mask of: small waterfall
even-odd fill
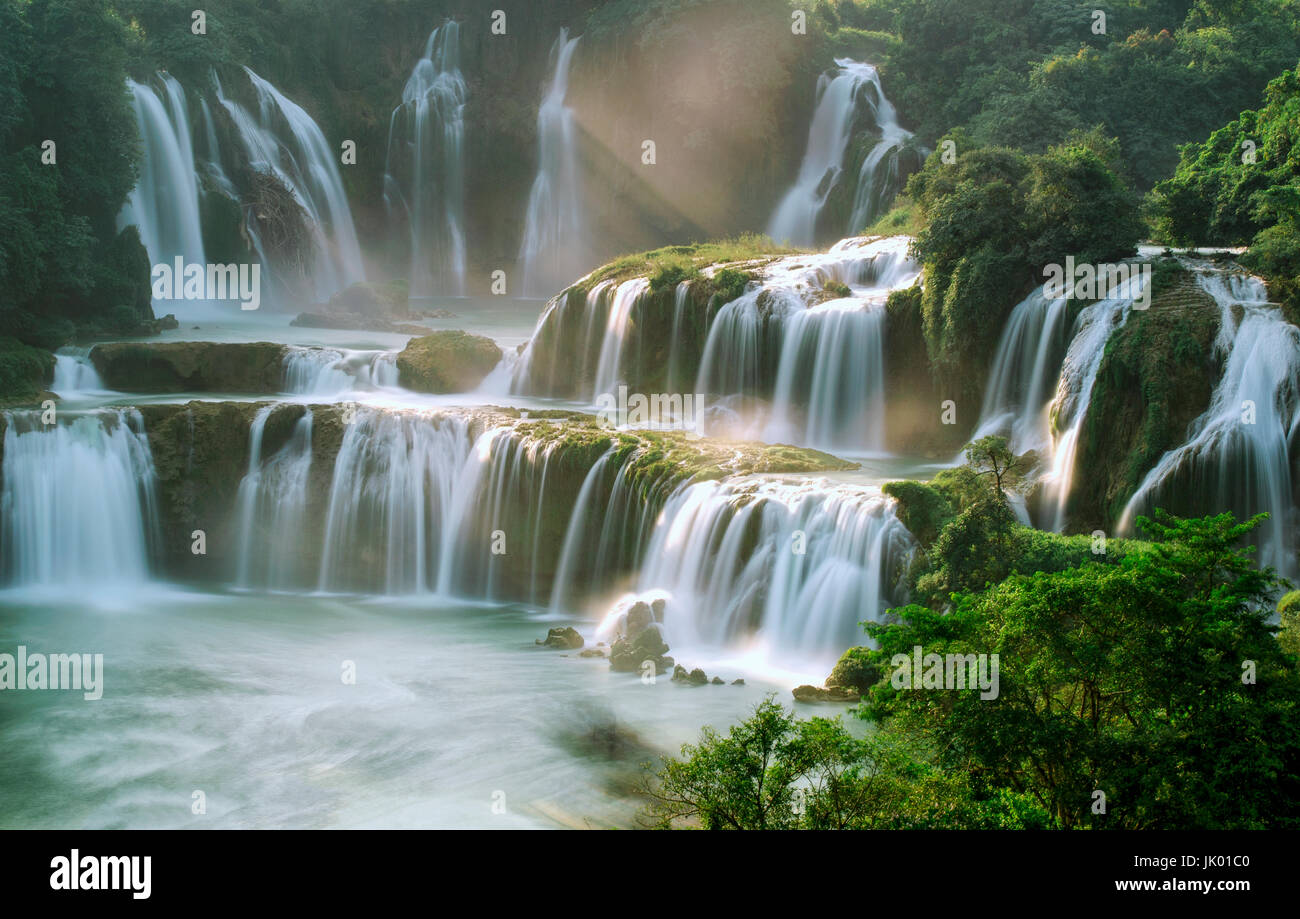
[[[4,583],[20,586],[83,588],[108,584],[135,585],[148,580],[151,549],[158,539],[153,459],[140,414],[133,410],[113,410],[81,415],[62,414],[57,425],[43,425],[40,411],[5,413],[3,481],[0,491],[0,573]]]
[[[318,396],[336,396],[398,386],[398,374],[396,366],[396,351],[354,350],[298,346],[286,346],[284,360],[284,392],[288,394]]]
[[[1039,287],[1014,308],[1003,331],[990,371],[978,428],[972,440],[995,434],[1006,436],[1012,449],[1018,454],[1049,447],[1051,438],[1048,412],[1067,346],[1065,320],[1068,302],[1066,297],[1049,298]]]
[[[86,393],[106,391],[106,387],[89,358],[90,348],[65,346],[56,352],[51,391],[64,398]]]
[[[1080,431],[1087,414],[1092,392],[1105,351],[1106,343],[1115,330],[1126,323],[1135,299],[1139,296],[1146,282],[1140,278],[1128,281],[1111,296],[1083,309],[1076,320],[1074,333],[1062,367],[1056,394],[1049,411],[1053,424],[1052,464],[1050,472],[1044,476],[1044,499],[1047,509],[1046,526],[1055,532],[1062,532],[1066,524],[1066,509],[1075,470],[1075,457]]]
[[[1132,532],[1135,517],[1182,495],[1188,496],[1169,509],[1184,513],[1216,513],[1230,508],[1241,518],[1266,510],[1271,516],[1257,531],[1260,564],[1273,566],[1291,579],[1300,574],[1296,554],[1300,546],[1300,516],[1295,503],[1290,452],[1300,436],[1300,329],[1286,322],[1279,308],[1268,303],[1263,283],[1253,277],[1198,272],[1197,280],[1221,307],[1221,322],[1216,348],[1223,363],[1222,374],[1213,392],[1209,409],[1191,424],[1186,443],[1162,456],[1144,479],[1124,509],[1119,526],[1122,532]]]
[[[391,215],[400,212],[409,226],[411,254],[409,285],[411,297],[426,297],[437,294],[463,295],[465,291],[464,184],[464,110],[468,89],[459,68],[460,40],[458,23],[450,20],[430,34],[422,57],[417,63],[404,88],[401,104],[391,113],[383,197]]]
[[[849,233],[859,233],[892,202],[900,183],[899,154],[910,134],[898,125],[896,112],[883,93],[875,66],[846,59],[836,59],[837,72],[819,77],[816,103],[803,159],[796,180],[779,204],[770,221],[768,233],[773,239],[801,246],[814,246],[817,240],[817,221],[832,189],[841,181],[845,160],[862,104],[866,104],[881,136],[862,164],[857,181]]]
[[[893,514],[893,502],[877,490],[816,479],[745,479],[696,483],[677,490],[658,519],[638,581],[638,591],[667,591],[667,638],[674,647],[724,646],[756,639],[787,656],[833,659],[846,647],[864,642],[860,621],[878,621],[885,610],[906,598],[904,575],[914,547],[913,538]]]
[[[301,583],[308,536],[304,526],[308,495],[307,487],[312,458],[312,413],[306,410],[296,423],[286,443],[273,454],[263,459],[263,440],[267,421],[280,406],[272,405],[259,409],[250,428],[250,450],[248,470],[239,487],[237,498],[239,543],[236,584],[244,588],[255,586],[289,590]]]
[[[565,106],[569,67],[580,38],[569,38],[567,29],[562,28],[551,52],[553,75],[540,104],[538,115],[539,167],[530,195],[520,256],[522,267],[522,290],[525,296],[548,296],[580,274],[585,250],[585,238],[573,111]]]
[[[879,452],[884,449],[884,306],[890,291],[913,285],[919,274],[918,266],[907,257],[905,236],[875,240],[853,239],[840,242],[825,255],[783,258],[767,268],[762,282],[719,310],[706,339],[695,391],[723,397],[746,396],[773,397],[772,411],[762,434],[768,440],[787,440],[834,449]],[[828,283],[848,286],[848,295],[825,299]]]
[[[306,213],[312,237],[312,265],[276,264],[273,252],[270,267],[284,283],[292,287],[291,278],[305,270],[310,278],[314,298],[323,301],[340,289],[366,279],[358,240],[333,147],[307,112],[246,66],[245,72],[255,92],[258,106],[256,117],[236,101],[227,97],[219,80],[213,77],[218,100],[229,114],[237,130],[251,169],[277,177]],[[265,255],[263,243],[254,226],[255,248]]]
[[[850,234],[860,233],[888,210],[901,187],[904,177],[900,161],[904,146],[914,135],[899,125],[895,108],[884,95],[876,68],[865,65],[870,70],[865,76],[867,87],[864,93],[873,112],[873,119],[881,136],[860,167],[852,214],[846,231]]]
[[[185,94],[179,83],[169,75],[159,74],[166,101],[153,86],[128,80],[143,148],[139,179],[118,218],[119,227],[136,225],[152,264],[172,264],[178,256],[187,264],[206,264],[199,209],[199,195]],[[178,301],[157,302],[160,311],[172,312],[182,316],[191,315],[197,304],[190,302],[177,310]]]
[[[628,324],[634,308],[640,299],[649,288],[649,281],[643,278],[637,278],[619,284],[608,301],[604,327],[594,381],[594,396],[613,393],[623,378],[621,360],[627,337]],[[594,318],[598,314],[594,312],[590,315]]]
[[[441,583],[440,561],[458,535],[455,524],[457,501],[474,492],[482,462],[468,464],[472,444],[466,420],[453,416],[364,411],[348,426],[336,461],[329,500],[319,578],[320,589],[405,594],[433,590]]]

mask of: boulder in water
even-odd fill
[[[702,669],[696,668],[688,672],[684,666],[677,665],[674,670],[672,678],[673,682],[682,683],[690,685],[708,685],[709,679]]]
[[[823,688],[806,684],[796,687],[792,691],[795,701],[805,703],[828,702],[859,702],[862,694],[843,688]]]
[[[474,390],[500,361],[502,356],[500,348],[491,339],[461,331],[442,331],[411,340],[396,360],[401,385],[412,390],[429,393],[453,393]]]
[[[583,647],[585,641],[579,633],[571,627],[548,629],[548,634],[546,640],[536,639],[536,644],[546,647],[564,649],[578,649]]]
[[[610,652],[610,669],[617,672],[639,672],[646,660],[654,663],[656,673],[665,673],[672,664],[672,659],[665,656],[669,648],[657,627],[646,627],[633,639],[623,638],[614,643]]]
[[[635,638],[655,621],[652,613],[651,606],[642,601],[638,601],[629,608],[626,618],[626,634],[628,638]]]
[[[826,689],[841,689],[854,691],[860,696],[866,693],[869,687],[879,681],[881,674],[879,670],[868,658],[871,649],[860,646],[850,648],[842,655],[825,682]]]

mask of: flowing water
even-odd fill
[[[537,123],[539,151],[538,171],[530,192],[520,255],[522,270],[522,293],[526,296],[546,297],[582,273],[586,247],[577,152],[576,127],[572,110],[565,106],[569,68],[580,38],[569,38],[567,29],[562,29],[552,49],[553,73],[540,104]]]
[[[404,221],[409,229],[410,269],[408,277],[410,295],[416,297],[463,294],[465,290],[464,183],[464,111],[468,89],[459,67],[460,47],[459,23],[451,20],[433,31],[404,88],[401,102],[391,114],[383,193],[390,218]]]

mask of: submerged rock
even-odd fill
[[[412,390],[430,393],[449,393],[470,391],[477,387],[502,359],[501,349],[491,339],[461,331],[441,331],[411,340],[396,360],[401,385]]]
[[[548,629],[548,634],[545,640],[538,639],[535,643],[540,646],[565,649],[575,649],[582,648],[586,641],[573,627]]]

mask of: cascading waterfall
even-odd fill
[[[555,67],[538,111],[539,167],[530,194],[520,255],[522,267],[522,291],[525,296],[548,296],[580,273],[585,249],[585,236],[577,158],[576,131],[572,110],[565,106],[569,69],[579,38],[570,38],[563,27],[550,53]]]
[[[898,124],[896,111],[884,95],[875,66],[846,59],[836,59],[837,72],[819,77],[816,103],[803,158],[795,182],[778,205],[769,223],[768,236],[800,246],[816,245],[818,219],[833,188],[841,182],[846,166],[845,160],[863,104],[869,110],[880,137],[859,168],[848,234],[857,234],[891,204],[901,181],[900,152],[911,135]]]
[[[876,219],[887,211],[899,191],[904,177],[901,160],[904,148],[913,135],[899,124],[895,108],[884,95],[877,70],[869,65],[862,65],[868,68],[865,78],[866,86],[863,92],[873,112],[873,119],[881,136],[863,161],[859,171],[852,215],[846,231],[850,234],[860,233]]]
[[[430,34],[424,52],[404,87],[401,104],[391,114],[383,193],[390,216],[400,213],[409,225],[410,260],[409,289],[412,297],[426,297],[438,294],[463,295],[465,290],[464,185],[464,110],[468,91],[459,67],[460,40],[458,23],[450,20]]]
[[[906,596],[904,575],[914,549],[913,538],[893,514],[893,502],[875,489],[817,479],[745,479],[696,483],[679,489],[669,500],[654,531],[637,584],[639,593],[666,592],[668,641],[675,647],[724,646],[752,638],[798,658],[835,658],[847,646],[863,643],[860,621],[879,620],[883,612]]]
[[[56,352],[51,390],[62,398],[66,398],[84,393],[104,392],[106,388],[97,371],[89,359],[90,348],[66,346]]]
[[[128,80],[143,148],[139,179],[118,218],[118,226],[136,225],[152,264],[172,264],[178,256],[187,264],[206,264],[200,217],[199,196],[184,88],[170,75],[159,74],[166,102],[153,86]],[[202,303],[169,300],[157,303],[160,311],[174,312],[184,317],[203,313]]]
[[[133,410],[109,410],[79,415],[62,414],[57,424],[44,425],[41,411],[5,413],[3,484],[0,488],[0,554],[3,583],[19,586],[85,588],[89,585],[138,585],[148,579],[151,548],[158,540],[153,459],[140,414]]]
[[[1011,447],[1017,454],[1049,447],[1051,438],[1048,412],[1068,343],[1065,323],[1068,301],[1065,297],[1048,298],[1043,288],[1038,288],[1014,308],[1003,332],[990,371],[978,428],[971,440],[991,435],[1006,436]]]
[[[720,309],[708,333],[694,391],[717,396],[773,396],[772,412],[762,433],[768,440],[788,440],[835,449],[880,453],[884,448],[884,306],[890,291],[911,286],[919,275],[918,266],[906,256],[908,238],[894,237],[877,240],[853,239],[841,241],[825,255],[781,259],[767,268],[762,283]],[[850,295],[825,299],[828,283],[848,286]]]
[[[304,524],[308,496],[307,489],[312,457],[312,413],[306,410],[295,424],[288,440],[279,450],[264,459],[262,446],[267,421],[280,406],[272,405],[259,409],[250,428],[250,451],[248,469],[237,494],[239,545],[236,582],[239,587],[261,586],[276,589],[288,589],[301,584],[303,568]]]
[[[1297,561],[1299,517],[1295,504],[1290,451],[1300,435],[1300,330],[1286,321],[1279,308],[1268,303],[1264,283],[1253,277],[1198,272],[1197,281],[1220,306],[1221,318],[1216,350],[1224,367],[1207,410],[1192,423],[1186,443],[1162,456],[1144,479],[1124,509],[1119,525],[1122,532],[1132,532],[1135,517],[1182,494],[1180,512],[1209,513],[1232,509],[1240,518],[1266,510],[1271,517],[1257,530],[1260,564],[1273,566],[1289,578],[1300,574]]]
[[[1046,508],[1046,526],[1055,532],[1062,532],[1066,524],[1066,510],[1075,471],[1075,457],[1080,431],[1087,414],[1092,392],[1105,351],[1106,344],[1113,332],[1126,323],[1135,300],[1141,295],[1147,281],[1140,276],[1125,282],[1108,297],[1083,309],[1076,320],[1074,333],[1062,367],[1056,394],[1049,411],[1053,424],[1053,440],[1051,469],[1043,478],[1043,496]]]
[[[274,252],[269,267],[291,288],[293,275],[306,269],[315,299],[323,300],[348,285],[366,279],[355,228],[333,149],[311,115],[246,66],[245,71],[257,97],[257,117],[236,101],[227,97],[219,80],[213,75],[217,98],[229,114],[241,140],[250,166],[256,171],[276,176],[307,214],[312,240],[312,265],[275,265]]]

